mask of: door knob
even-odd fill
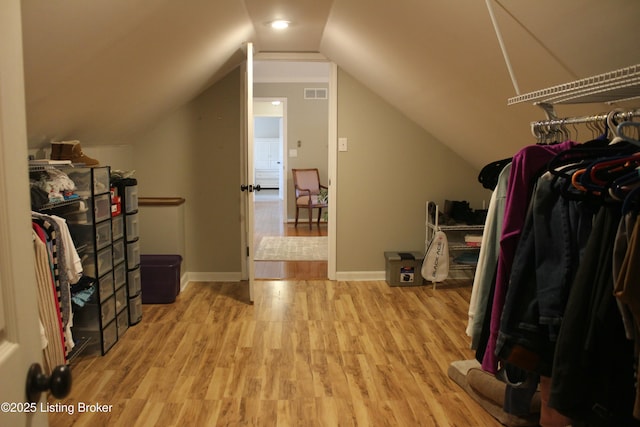
[[[259,184],[257,185],[241,185],[241,191],[246,191],[248,190],[249,192],[260,191],[261,189],[260,185]]]
[[[43,373],[40,364],[35,363],[30,366],[28,371],[26,385],[26,395],[29,402],[34,403],[38,401],[42,392],[50,390],[53,396],[59,399],[66,397],[69,393],[71,389],[72,380],[70,367],[63,365],[56,366],[49,377]]]

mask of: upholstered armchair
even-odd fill
[[[313,209],[318,209],[318,226],[322,215],[322,209],[328,206],[327,201],[320,197],[321,189],[329,189],[320,183],[319,173],[317,168],[310,169],[292,169],[293,179],[295,190],[296,206],[295,223],[295,227],[297,227],[300,209],[308,209],[309,224],[309,228],[312,229],[312,215]]]

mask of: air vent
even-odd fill
[[[327,99],[327,88],[305,88],[304,91],[304,99]]]

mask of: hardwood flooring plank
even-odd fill
[[[99,403],[113,405],[111,413],[49,413],[50,426],[224,426],[228,425],[333,426],[413,426],[492,427],[500,425],[447,377],[447,368],[452,361],[474,357],[464,333],[470,286],[453,283],[434,290],[429,286],[405,288],[390,287],[384,282],[337,282],[325,280],[269,280],[258,283],[254,304],[248,304],[247,283],[191,283],[172,305],[143,305],[143,322],[130,328],[106,356],[82,355],[72,365],[74,383],[71,395],[61,403]]]

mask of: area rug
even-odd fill
[[[254,255],[254,260],[261,261],[323,261],[328,259],[328,241],[327,237],[300,237],[290,236],[286,237],[280,236],[265,236],[260,241]]]

